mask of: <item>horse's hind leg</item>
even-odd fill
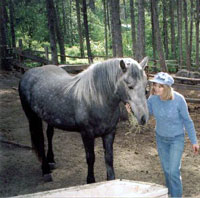
[[[31,137],[32,145],[38,157],[38,158],[42,163],[42,170],[45,182],[46,181],[52,181],[52,179],[50,173],[51,173],[50,168],[45,155],[44,142],[44,137],[43,133],[42,120],[38,117],[36,113],[34,113],[26,102],[22,100],[22,106],[27,117],[29,122],[29,126]]]
[[[48,144],[47,160],[48,163],[50,167],[50,169],[55,169],[55,165],[54,156],[52,142],[54,132],[54,128],[52,126],[48,125],[46,133],[47,134]]]
[[[37,117],[31,117],[33,118],[29,119],[29,123],[31,135],[32,143],[35,150],[37,154],[39,159],[42,163],[42,166],[41,166],[45,182],[52,181],[50,168],[45,155],[44,142],[44,138],[42,126],[42,120]]]
[[[94,171],[95,154],[94,151],[94,138],[92,137],[84,136],[82,133],[82,139],[83,141],[86,154],[86,159],[88,166],[88,170],[87,181],[88,185],[89,183],[93,183],[95,182]]]
[[[115,135],[114,131],[113,133],[108,134],[102,137],[104,150],[105,154],[105,160],[107,172],[107,180],[111,180],[115,179],[115,175],[113,165],[113,144]]]

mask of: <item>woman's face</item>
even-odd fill
[[[164,91],[164,87],[160,84],[157,83],[153,83],[154,94],[157,95],[162,96]]]

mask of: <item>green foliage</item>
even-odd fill
[[[74,46],[66,48],[67,53],[71,55],[69,56],[80,56],[80,51],[78,46]]]
[[[15,8],[15,15],[16,21],[15,26],[17,34],[16,35],[19,40],[19,38],[23,39],[23,41],[25,48],[31,48],[33,47],[33,43],[41,43],[49,40],[48,37],[47,21],[46,19],[44,5],[33,1],[34,2],[27,3],[23,1],[20,1]]]
[[[16,40],[22,39],[23,41],[24,48],[35,50],[43,50],[44,46],[50,46],[49,37],[48,22],[46,14],[46,6],[45,1],[37,0],[19,0],[14,2],[14,7]],[[66,55],[73,56],[80,56],[78,28],[77,24],[76,7],[75,1],[65,0],[64,3],[64,8],[66,15],[65,22],[63,16],[63,6],[62,1],[53,1],[58,6],[58,10],[60,22],[60,28],[61,32],[64,32],[64,23],[66,26],[66,31],[64,35],[66,50]],[[96,0],[95,3],[96,9],[94,13],[88,6],[88,12],[89,34],[90,36],[92,55],[105,55],[105,33],[104,14],[102,0]],[[131,23],[129,1],[120,1],[121,5],[121,15],[123,50],[124,57],[132,57],[132,43],[130,23]],[[146,55],[153,58],[152,37],[152,31],[150,7],[150,1],[146,1],[145,6],[145,39]],[[161,34],[163,30],[163,4],[160,0],[158,5],[159,15]],[[171,49],[170,30],[170,23],[168,23],[169,51],[169,58],[174,59]],[[193,25],[194,31],[193,30],[192,59],[195,60],[195,25]],[[112,42],[109,33],[108,36],[108,46],[109,56],[112,56],[112,50],[111,46]],[[186,55],[184,26],[183,24],[183,54]],[[135,1],[136,4],[134,10],[135,10],[136,34],[137,32],[137,1]],[[175,28],[177,33],[177,17],[175,14]],[[86,54],[86,45],[84,40],[85,56]],[[79,62],[88,61],[81,58]],[[75,59],[69,59],[68,62],[73,62]],[[178,43],[177,45],[176,53],[178,56]],[[190,3],[188,3],[188,11],[190,10]],[[167,15],[167,21],[170,21],[170,17]],[[81,21],[83,25],[83,18],[81,15]],[[170,70],[174,71],[173,66]],[[176,34],[176,43],[177,39],[178,36]],[[124,8],[124,2],[126,3]]]
[[[94,42],[99,41],[103,41],[104,39],[104,26],[102,13],[100,11],[98,12],[93,13],[89,8],[88,10],[88,14],[89,28],[91,41],[92,39]]]

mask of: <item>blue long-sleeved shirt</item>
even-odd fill
[[[187,104],[183,96],[179,93],[174,91],[174,99],[172,100],[161,100],[159,95],[151,95],[148,99],[148,104],[149,114],[154,116],[156,121],[156,134],[157,132],[160,136],[169,137],[174,137],[185,133],[185,128],[188,133],[190,140],[192,144],[196,144],[197,142],[196,132],[194,126],[194,124],[189,114]]]

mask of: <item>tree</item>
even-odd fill
[[[59,10],[58,5],[58,1],[56,1],[56,5],[55,16],[56,17],[55,20],[55,28],[58,42],[59,46],[61,59],[61,63],[65,63],[66,61],[65,52],[64,41],[64,37],[62,31],[62,29],[60,23]]]
[[[62,23],[64,35],[64,42],[67,34],[66,20],[66,13],[65,0],[63,0],[61,1],[62,5],[62,19],[63,23]]]
[[[83,39],[82,30],[81,26],[82,27],[81,23],[80,10],[80,0],[76,0],[76,7],[77,21],[77,26],[78,30],[79,38],[80,49],[81,57],[84,57],[84,52]]]
[[[189,50],[188,37],[188,22],[187,7],[187,1],[185,0],[183,1],[184,5],[183,3],[184,7],[184,13],[185,27],[185,43],[186,53],[185,51],[186,55],[186,64],[188,69],[190,69],[190,54]]]
[[[93,0],[89,0],[89,6],[94,13],[95,11],[96,8],[95,7],[95,1]]]
[[[68,16],[67,19],[68,29],[67,33],[68,32],[70,46],[73,46],[75,43],[75,39],[73,33],[73,4],[72,0],[69,0],[69,2],[67,6],[70,8],[68,8],[68,12],[69,12],[67,16]]]
[[[132,43],[132,48],[133,56],[135,56],[136,50],[136,36],[135,23],[135,19],[134,4],[134,0],[130,0],[130,9],[131,23],[131,29]]]
[[[15,48],[16,48],[16,39],[15,34],[14,19],[14,14],[13,1],[11,0],[9,0],[9,7],[10,21],[10,27],[11,33],[12,43],[12,47]]]
[[[170,4],[169,8],[170,7],[169,11],[170,9],[170,20],[171,18],[170,23],[170,27],[171,33],[170,31],[171,35],[171,49],[172,57],[175,58],[176,56],[176,50],[174,49],[176,49],[175,45],[176,47],[175,36],[175,30],[174,26],[175,28],[174,21],[174,9],[175,5],[174,0],[170,0],[169,4]]]
[[[6,9],[6,5],[4,0],[0,0],[0,69],[2,69],[7,70],[8,68],[7,59],[6,61],[7,53],[7,49],[6,51],[8,43],[7,32],[7,27],[6,14],[7,16]]]
[[[58,62],[57,49],[56,44],[56,40],[55,25],[55,21],[56,17],[54,4],[53,0],[46,0],[46,5],[48,21],[49,32],[50,40],[51,50],[52,56],[52,60],[53,64],[56,64],[57,66]]]
[[[164,42],[165,56],[167,60],[168,58],[169,51],[168,46],[168,30],[167,23],[168,25],[167,20],[167,8],[168,8],[166,0],[162,0],[163,4],[163,30]]]
[[[90,63],[94,62],[93,61],[93,59],[91,51],[90,42],[89,31],[88,22],[87,15],[87,11],[86,0],[82,0],[83,8],[83,15],[84,23],[85,31],[86,43],[87,47],[87,51],[89,62]]]
[[[121,26],[120,13],[120,9],[119,0],[109,0],[110,4],[109,3],[110,7],[111,23],[112,45],[113,55],[115,57],[123,57],[123,50],[122,41]]]
[[[155,33],[154,29],[155,31],[154,22],[154,16],[152,1],[151,4],[151,23],[152,37],[152,41],[153,55],[154,65],[156,65],[156,60],[155,62],[156,58],[156,42]]]
[[[178,59],[180,67],[182,68],[183,63],[183,59],[182,44],[182,1],[180,1],[178,0],[177,3],[177,8],[178,24],[178,36],[179,52],[179,61]]]
[[[188,66],[188,70],[191,70],[191,58],[192,48],[193,34],[193,14],[194,4],[193,0],[190,1],[191,3],[190,18],[190,38],[189,42],[190,40],[189,45],[189,61],[190,61]]]
[[[155,19],[155,11],[151,1],[141,0],[101,0],[97,1],[93,0],[85,0],[85,10],[89,9],[90,14],[82,14],[83,5],[82,0],[56,0],[47,0],[43,1],[39,0],[1,0],[1,7],[4,3],[4,8],[1,12],[1,22],[0,26],[1,30],[1,56],[7,54],[6,47],[15,47],[17,39],[22,39],[24,49],[29,49],[36,50],[44,46],[49,43],[52,49],[52,59],[55,64],[58,60],[57,53],[57,49],[61,53],[61,58],[65,57],[65,47],[74,47],[69,52],[76,53],[67,55],[79,55],[84,56],[84,39],[86,38],[87,49],[89,58],[94,53],[100,54],[105,52],[106,56],[113,52],[113,57],[129,56],[133,56],[138,60],[145,56],[145,52],[155,60],[158,59],[164,64],[164,60],[169,58],[178,60],[180,65],[186,64],[189,70],[192,62],[196,62],[199,66],[199,32],[200,8],[199,4],[200,0],[175,0],[154,0],[159,8]],[[80,50],[73,51],[77,46],[80,46]],[[95,48],[92,53],[91,42]],[[125,29],[120,23],[127,24]],[[148,27],[151,21],[152,26]],[[129,30],[129,24],[132,26]],[[102,43],[103,39],[106,42]],[[149,8],[151,4],[151,11]],[[145,13],[147,9],[148,13]]]
[[[138,0],[138,26],[137,30],[138,28],[137,35],[137,42],[136,59],[139,61],[141,61],[145,55],[145,26],[144,9],[144,0]]]
[[[151,0],[152,5],[153,17],[153,21],[154,25],[152,26],[156,29],[154,29],[156,41],[156,44],[159,57],[160,63],[162,70],[166,72],[167,70],[167,68],[165,62],[164,54],[163,49],[163,45],[161,39],[159,24],[157,9],[157,0]]]
[[[199,57],[199,42],[200,44],[199,37],[199,30],[200,16],[200,1],[198,0],[196,0],[196,59],[195,57],[196,66],[200,66]]]
[[[106,0],[102,0],[103,5],[104,19],[104,33],[105,37],[104,35],[105,39],[105,53],[107,57],[108,55],[108,27],[107,29],[108,25],[108,18],[107,7]]]

